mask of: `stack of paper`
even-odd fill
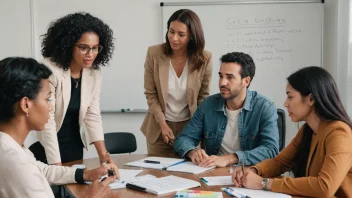
[[[149,181],[143,180],[129,183],[129,185],[131,184],[136,187],[138,187],[134,189],[138,189],[142,191],[147,192],[158,195],[172,192],[200,186],[200,183],[193,180],[183,178],[171,175],[172,176],[168,176],[160,178],[156,178],[148,180]]]
[[[175,198],[189,198],[193,197],[202,198],[223,198],[222,192],[205,191],[195,190],[181,190],[183,191],[178,191],[174,197]]]
[[[211,177],[204,177],[200,178],[201,180],[202,181],[209,186],[226,185],[233,185],[232,178],[231,176],[215,176]]]

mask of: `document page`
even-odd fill
[[[174,158],[156,157],[148,157],[146,158],[124,164],[126,166],[133,166],[138,167],[155,169],[162,170],[172,165],[186,161],[183,159]]]
[[[226,185],[233,185],[232,178],[231,176],[215,176],[211,177],[204,177],[200,178],[201,180],[202,181],[209,186]]]
[[[229,188],[222,188],[222,190],[228,193],[234,192],[232,193],[236,194],[240,194],[242,196],[248,196],[252,198],[261,198],[265,197],[276,198],[291,198],[291,196],[286,194],[281,193],[277,193],[269,191],[259,190],[255,190],[243,188],[238,188],[233,187]]]
[[[167,170],[170,171],[182,172],[187,173],[191,173],[196,174],[201,173],[205,171],[210,170],[215,168],[215,166],[204,168],[206,167],[201,167],[192,163],[193,162],[188,161],[187,162],[181,163],[174,166],[168,167]]]

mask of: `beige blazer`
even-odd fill
[[[156,45],[148,48],[145,64],[144,81],[145,94],[149,108],[145,118],[141,127],[141,130],[151,144],[155,143],[161,132],[158,122],[165,119],[165,110],[167,102],[168,92],[168,81],[170,62],[170,58],[164,54],[161,45]],[[186,89],[188,106],[192,117],[197,107],[210,93],[210,84],[212,73],[212,66],[211,53],[207,51],[203,52],[208,59],[207,63],[199,70],[191,71],[193,64],[189,62],[188,69],[189,67],[189,73],[187,79],[187,91]]]
[[[70,99],[71,89],[71,79],[70,68],[66,72],[63,68],[59,67],[54,63],[47,59],[44,59],[43,63],[49,67],[53,73],[49,78],[52,95],[52,100],[53,108],[50,114],[50,118],[43,132],[37,132],[37,137],[45,149],[47,160],[49,164],[61,162],[60,154],[57,137],[57,133],[60,129],[62,125]],[[104,140],[104,135],[101,116],[100,107],[101,72],[102,70],[84,68],[82,72],[81,93],[81,101],[79,115],[80,132],[82,141],[87,150],[88,143],[86,137],[86,133],[88,133],[89,141],[91,143],[97,141]]]
[[[296,178],[285,177],[285,178],[274,179],[272,185],[272,191],[308,197],[352,197],[352,135],[351,128],[343,122],[339,121],[335,121],[331,122],[321,122],[315,136],[313,134],[306,170],[306,177]],[[258,170],[258,174],[264,177],[270,177],[277,176],[286,171],[291,169],[294,157],[296,153],[303,134],[302,127],[296,136],[287,147],[282,150],[275,158],[266,160],[254,166]]]
[[[31,151],[24,147],[21,147],[12,137],[5,133],[0,132],[0,171],[1,175],[0,184],[0,197],[38,197],[42,198],[55,197],[49,184],[50,183],[59,184],[76,183],[75,176],[76,168],[61,166],[54,166],[48,165],[36,160]]]

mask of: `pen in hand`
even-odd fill
[[[115,176],[115,171],[114,170],[109,168],[105,162],[102,163],[104,167],[105,166],[108,170],[108,176]],[[120,180],[119,179],[115,177],[117,181],[121,182],[119,183],[124,183],[124,181]]]
[[[242,166],[241,167],[243,175],[244,175],[244,162],[242,160]]]

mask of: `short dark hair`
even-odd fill
[[[224,55],[220,58],[221,63],[230,63],[232,62],[241,65],[241,69],[240,73],[242,78],[248,77],[249,75],[250,79],[250,82],[248,86],[248,88],[253,79],[255,74],[255,68],[256,70],[255,64],[251,56],[245,53],[241,52],[231,52]]]
[[[311,67],[306,67],[299,70],[290,75],[287,79],[289,84],[304,97],[305,97],[311,94],[315,102],[313,106],[317,115],[321,120],[326,121],[334,121],[338,120],[343,122],[352,127],[351,121],[341,101],[336,84],[332,76],[324,69],[320,67],[314,66],[309,66]],[[310,149],[312,139],[313,131],[308,124],[304,124],[303,135],[296,154],[294,160],[293,171],[296,177],[304,177],[306,174],[306,167]]]
[[[191,10],[187,9],[180,9],[173,13],[169,19],[167,23],[167,32],[165,36],[166,41],[163,45],[163,49],[165,54],[169,56],[173,54],[173,51],[171,47],[170,42],[168,38],[168,31],[170,27],[171,22],[178,21],[186,25],[191,35],[191,39],[187,47],[187,54],[194,66],[191,71],[198,70],[203,66],[204,66],[209,59],[208,57],[205,57],[204,52],[205,42],[203,30],[200,20],[196,13]]]
[[[113,32],[108,25],[98,18],[93,16],[88,13],[78,12],[80,13],[69,14],[57,20],[50,23],[47,33],[41,36],[42,37],[41,50],[43,57],[48,58],[52,61],[56,63],[61,67],[68,71],[72,57],[73,51],[72,49],[76,42],[81,38],[83,34],[88,32],[92,32],[96,33],[99,37],[99,44],[103,46],[103,48],[101,52],[97,54],[97,56],[93,63],[93,68],[98,69],[100,65],[104,66],[108,63],[112,56],[114,49],[113,36]]]
[[[14,105],[25,96],[32,100],[36,99],[37,96],[41,88],[41,79],[48,79],[52,72],[44,65],[39,63],[35,60],[31,58],[11,57],[3,59],[0,62],[0,123],[6,122],[10,120],[14,117]]]

